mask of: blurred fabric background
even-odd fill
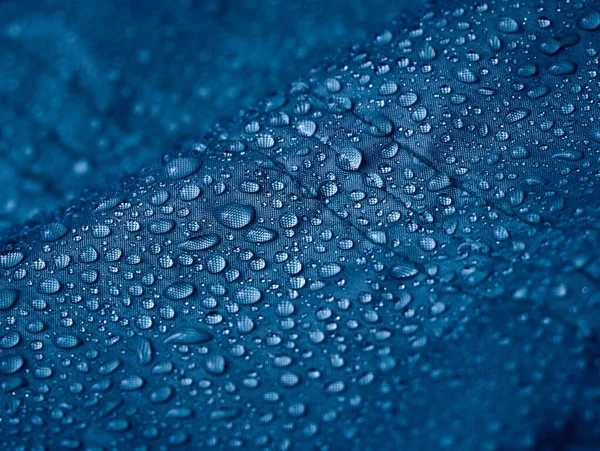
[[[426,10],[425,2],[371,0],[103,1],[0,0],[0,243],[0,321],[1,429],[5,450],[27,441],[38,449],[125,449],[214,444],[222,449],[246,442],[290,450],[294,432],[311,449],[398,449],[451,449],[596,450],[600,433],[599,347],[600,259],[596,249],[600,162],[598,117],[598,2],[561,0],[464,2],[387,30],[394,16]],[[201,139],[213,127],[215,149],[208,157],[168,150]],[[237,113],[273,92],[292,94],[257,110],[256,120]],[[286,86],[331,55],[299,96]],[[123,176],[147,165],[147,170],[118,195],[112,190]],[[38,214],[78,199],[79,204],[29,227]],[[263,416],[255,413],[267,401],[274,403]],[[276,379],[285,395],[269,392]]]

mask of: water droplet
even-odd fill
[[[257,288],[250,286],[246,286],[237,291],[235,297],[235,301],[242,305],[252,305],[260,301],[262,297],[262,293]]]
[[[594,31],[600,28],[600,13],[596,11],[587,11],[581,15],[577,22],[578,27],[585,31]]]
[[[259,226],[254,226],[247,230],[244,236],[245,240],[252,243],[265,243],[276,239],[278,235],[276,231],[265,227]]]
[[[346,147],[346,148],[339,150],[336,155],[336,162],[338,167],[344,170],[351,171],[355,171],[359,169],[362,162],[363,156],[361,151],[355,148],[351,147]]]
[[[219,255],[209,257],[206,261],[206,266],[209,273],[214,274],[219,273],[225,269],[227,262],[223,256]]]
[[[103,238],[105,238],[110,235],[111,231],[111,229],[106,225],[97,225],[92,227],[92,235],[93,237],[98,239]]]
[[[189,297],[194,293],[195,289],[194,285],[188,282],[182,281],[178,281],[166,288],[163,294],[168,298],[172,300],[181,300],[185,299]]]
[[[279,219],[279,226],[285,229],[289,229],[295,227],[299,222],[299,220],[296,214],[292,212],[286,212],[281,215]]]
[[[548,68],[548,72],[553,75],[569,75],[575,73],[577,69],[577,65],[575,63],[568,61],[562,61],[557,63],[553,64]]]
[[[0,348],[5,349],[10,349],[16,347],[20,343],[21,339],[21,335],[15,331],[10,331],[0,338]]]
[[[298,134],[305,137],[309,137],[313,136],[316,131],[317,128],[316,123],[310,120],[303,120],[299,122],[298,121],[297,128]]]
[[[531,111],[529,109],[523,108],[519,108],[509,112],[505,117],[506,122],[509,123],[514,123],[520,121],[524,119],[529,115]]]
[[[418,270],[410,263],[403,263],[392,268],[392,273],[395,278],[399,279],[403,279],[410,278],[418,274]]]
[[[249,205],[239,204],[226,204],[216,208],[213,213],[217,221],[222,225],[231,229],[240,229],[249,225],[255,218],[255,208]]]
[[[168,178],[172,180],[181,179],[189,176],[193,174],[200,169],[203,163],[201,159],[194,157],[179,157],[168,161],[165,165],[165,173]]]
[[[209,357],[206,361],[206,370],[211,374],[216,375],[220,375],[224,373],[226,369],[227,363],[226,359],[222,356],[218,355],[214,355]]]
[[[54,294],[61,290],[61,284],[57,279],[53,278],[46,278],[41,281],[38,286],[38,291],[42,294]]]
[[[174,229],[176,225],[175,221],[168,219],[163,219],[159,220],[151,221],[149,227],[150,233],[157,235],[164,234],[168,233]]]
[[[454,74],[456,79],[461,82],[467,84],[472,84],[477,83],[479,82],[479,78],[472,70],[467,68],[457,70]]]
[[[18,355],[7,355],[0,358],[0,375],[10,375],[15,373],[19,371],[24,365],[25,361],[23,357]]]
[[[192,201],[196,199],[201,195],[202,191],[200,187],[196,184],[188,183],[181,187],[178,192],[178,195],[181,200],[188,201]]]
[[[16,289],[4,289],[0,291],[0,310],[7,310],[11,308],[15,303],[19,297],[20,291]]]
[[[373,136],[378,137],[382,137],[390,135],[393,131],[393,122],[388,118],[384,116],[375,116],[368,121],[369,125],[368,132]]]
[[[24,258],[25,254],[21,252],[11,252],[4,254],[0,255],[0,268],[4,269],[8,269],[12,268],[20,263]]]
[[[119,386],[121,390],[126,391],[134,391],[142,388],[145,382],[144,379],[137,375],[126,375],[121,381]]]
[[[171,344],[199,344],[204,343],[209,341],[213,338],[211,334],[205,331],[199,329],[191,328],[184,328],[168,336],[164,341],[164,343]]]
[[[41,240],[46,242],[55,241],[65,236],[68,230],[63,224],[55,222],[56,223],[51,223],[43,226],[40,231]]]
[[[156,404],[160,404],[164,403],[170,399],[175,391],[171,385],[161,385],[155,389],[151,392],[149,398],[152,403]]]
[[[400,147],[397,143],[394,142],[385,147],[381,150],[381,157],[384,158],[389,159],[394,158],[397,154]]]
[[[425,237],[420,240],[419,243],[420,248],[424,250],[429,252],[434,250],[437,246],[437,242],[433,238],[429,237]]]
[[[520,31],[520,27],[518,23],[512,18],[508,17],[503,17],[499,20],[498,25],[498,29],[500,32],[507,33],[516,33]]]
[[[178,245],[182,250],[189,251],[203,251],[211,248],[219,244],[221,240],[220,236],[216,234],[211,233],[209,234],[202,235],[191,238],[184,242]]]
[[[74,335],[68,335],[58,335],[55,339],[55,344],[58,348],[63,349],[72,349],[80,345],[81,343],[80,339]]]
[[[258,148],[263,149],[268,149],[272,148],[275,144],[275,142],[274,138],[270,135],[261,135],[257,137],[256,142]]]
[[[408,108],[415,104],[418,100],[418,96],[416,93],[412,92],[406,92],[399,95],[397,101],[398,102],[400,106]]]
[[[339,264],[335,263],[327,263],[322,266],[319,270],[319,275],[324,278],[328,278],[333,277],[340,273],[343,269]]]
[[[79,258],[80,262],[85,263],[91,263],[95,262],[98,258],[98,253],[94,247],[92,246],[85,246],[81,251],[79,255]]]
[[[142,337],[138,337],[135,341],[135,347],[137,358],[137,363],[140,365],[146,365],[152,362],[153,356],[153,350],[151,341],[149,339]]]

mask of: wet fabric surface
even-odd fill
[[[493,2],[438,4],[428,12],[392,20],[375,35],[337,53],[281,90],[215,124],[201,138],[186,141],[125,179],[119,187],[91,192],[5,237],[0,260],[0,373],[3,377],[0,428],[6,449],[118,449],[527,450],[598,450],[599,439],[598,318],[600,266],[597,249],[598,179],[600,142],[598,60],[600,13],[594,1]]]

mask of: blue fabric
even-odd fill
[[[436,3],[417,17],[392,4],[396,17],[371,37],[331,55],[292,83],[211,127],[200,139],[181,139],[175,148],[123,180],[119,187],[89,190],[75,200],[6,234],[0,259],[0,311],[1,437],[5,449],[62,449],[485,450],[600,450],[599,322],[598,185],[600,140],[598,58],[600,9],[595,1],[539,0],[535,2],[492,1]],[[113,124],[130,121],[166,140],[165,135],[150,119],[108,109],[105,118]],[[70,115],[56,121],[72,128]]]

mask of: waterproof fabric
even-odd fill
[[[372,37],[336,54],[283,90],[213,126],[203,138],[184,144],[127,178],[116,189],[92,192],[7,236],[0,259],[2,441],[6,449],[144,449],[503,450],[526,449],[587,450],[599,448],[599,325],[598,185],[600,140],[598,59],[600,12],[596,1],[492,1],[438,4],[425,14],[398,18]]]

